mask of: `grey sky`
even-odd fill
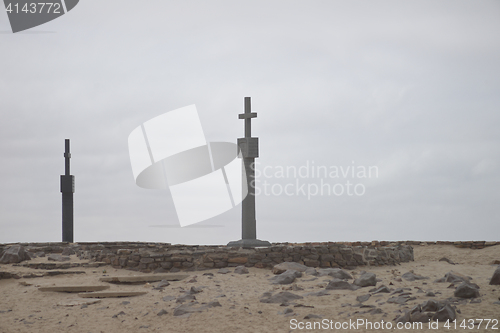
[[[260,166],[302,166],[308,162],[329,166],[378,166],[378,178],[349,180],[366,186],[364,196],[344,196],[262,195],[257,197],[257,237],[274,242],[365,240],[498,240],[500,229],[500,135],[498,129],[500,122],[500,1],[151,1],[143,2],[82,0],[71,12],[51,22],[22,33],[11,34],[6,12],[0,11],[0,171],[0,242],[53,241],[61,240],[61,199],[58,176],[64,172],[64,138],[72,139],[72,172],[76,177],[75,210],[75,241],[154,241],[194,244],[223,244],[240,238],[240,206],[199,225],[224,227],[180,228],[169,191],[143,190],[134,184],[127,145],[128,134],[142,123],[165,112],[195,103],[208,141],[234,141],[243,135],[243,122],[236,116],[243,111],[243,97],[250,96],[258,117],[252,124],[253,135],[260,137]],[[273,179],[268,182],[283,186],[297,179]],[[345,183],[346,179],[326,179],[330,184]],[[319,183],[320,179],[299,179],[306,184]]]

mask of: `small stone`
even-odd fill
[[[69,261],[71,260],[69,256],[64,256],[57,254],[51,254],[47,256],[47,259],[50,261],[56,261],[60,262]]]
[[[248,269],[244,266],[237,266],[234,271],[234,273],[239,274],[247,274],[249,273]]]
[[[217,301],[213,301],[209,302],[206,306],[207,308],[218,307],[222,307],[222,305]]]
[[[381,286],[377,288],[373,288],[368,291],[371,292],[374,294],[381,293],[389,293],[390,291],[390,289],[384,285]]]
[[[318,274],[319,276],[323,276],[327,275],[335,278],[342,279],[352,279],[353,277],[348,273],[342,269],[338,268],[323,268],[325,269],[320,269],[318,270]]]
[[[407,280],[408,281],[412,281],[425,279],[429,279],[430,278],[414,274],[413,272],[406,272],[408,273],[404,273],[401,277]]]
[[[217,273],[220,274],[226,274],[230,273],[230,270],[226,268],[223,268],[219,269]]]
[[[307,266],[294,262],[284,262],[279,264],[278,264],[273,267],[272,272],[275,274],[281,274],[288,270],[293,270],[301,272],[305,272],[308,268]]]
[[[161,280],[156,286],[156,288],[162,288],[166,287],[170,285],[169,281],[165,280]]]
[[[376,276],[374,273],[366,272],[362,274],[359,277],[354,280],[353,284],[358,286],[361,287],[372,286],[376,286],[377,280],[376,281]]]
[[[117,317],[122,315],[126,315],[126,313],[122,311],[119,312],[119,313],[112,316],[112,318],[117,318]]]
[[[165,310],[163,308],[161,311],[157,313],[157,316],[161,316],[169,313]]]
[[[325,290],[320,290],[322,291],[314,292],[307,293],[303,296],[326,296],[331,294],[329,293]]]
[[[359,286],[352,284],[351,284],[344,280],[336,279],[332,279],[328,284],[325,289],[330,290],[356,290],[360,288]]]
[[[489,283],[491,285],[500,285],[500,265],[494,272],[492,277]]]
[[[432,312],[415,312],[410,315],[410,321],[413,322],[417,322],[426,323],[430,321],[431,321],[433,314]]]
[[[445,257],[441,257],[443,258],[439,259],[439,261],[444,261],[449,263],[450,264],[455,265],[455,263],[451,260]]]
[[[298,271],[294,270],[288,270],[278,275],[271,278],[273,284],[282,284],[282,285],[286,284],[290,284],[294,282],[297,277],[301,277],[302,273]]]
[[[319,319],[323,317],[318,315],[313,314],[309,314],[305,316],[304,319]]]
[[[275,295],[260,299],[260,302],[265,303],[286,303],[290,301],[298,299],[302,299],[304,297],[288,292],[284,291],[286,292],[280,292]],[[266,296],[269,294],[265,294]]]
[[[192,286],[188,292],[188,293],[193,294],[197,294],[203,291],[204,290],[200,287],[196,287]]]
[[[421,310],[425,312],[433,312],[438,311],[441,307],[441,305],[438,301],[434,300],[426,300],[421,306]]]
[[[456,313],[454,309],[448,304],[447,304],[438,311],[433,315],[432,320],[438,321],[441,322],[446,322],[448,319],[450,322],[455,320],[456,318]]]
[[[370,294],[367,294],[359,296],[355,299],[360,303],[362,303],[368,300],[371,296]]]
[[[456,289],[454,293],[455,298],[456,297],[463,298],[476,298],[480,296],[478,288],[472,285],[465,282],[462,282]]]

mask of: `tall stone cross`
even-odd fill
[[[75,191],[75,177],[72,175],[70,175],[70,160],[71,156],[70,149],[70,140],[66,138],[65,143],[65,151],[64,155],[65,159],[65,175],[61,175],[60,181],[62,196],[62,241],[65,242],[73,243],[73,194]]]
[[[259,157],[258,138],[251,136],[251,119],[257,117],[257,113],[251,111],[251,101],[250,97],[244,97],[244,113],[239,115],[239,119],[245,119],[245,137],[237,139],[238,149],[243,160],[243,166],[246,177],[242,180],[243,196],[248,188],[248,193],[242,202],[242,239],[238,241],[232,241],[226,246],[235,247],[249,247],[270,246],[271,244],[267,241],[258,240],[256,237],[256,221],[255,198],[255,166],[254,168],[255,158]]]

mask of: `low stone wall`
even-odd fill
[[[42,252],[46,254],[52,253],[75,254],[80,258],[108,264],[114,267],[136,270],[143,272],[160,272],[184,270],[197,270],[215,268],[232,267],[242,265],[249,267],[270,268],[279,263],[286,261],[292,261],[301,263],[310,267],[345,267],[350,268],[367,265],[375,266],[382,265],[392,265],[413,260],[413,249],[410,245],[392,244],[385,246],[370,243],[355,245],[340,243],[275,244],[271,247],[251,248],[231,248],[224,246],[198,246],[176,245],[161,243],[138,243],[118,242],[116,243],[77,243],[73,244],[55,243],[34,243],[22,244],[29,253],[33,254]]]
[[[500,242],[420,242],[416,241],[394,242],[375,241],[371,242],[340,242],[291,244],[287,243],[276,243],[269,247],[251,249],[245,248],[229,248],[225,246],[203,246],[173,245],[166,243],[118,242],[84,243],[21,243],[31,255],[39,254],[62,253],[63,255],[76,254],[79,258],[94,261],[100,264],[108,264],[114,267],[135,270],[143,272],[173,272],[181,270],[198,270],[214,268],[232,267],[242,265],[249,267],[270,268],[279,263],[287,261],[298,262],[310,267],[334,267],[353,268],[357,266],[368,266],[393,265],[414,260],[413,249],[412,245],[449,245],[479,249],[487,246],[500,245]],[[1,244],[0,252],[8,245]]]

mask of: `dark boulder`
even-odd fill
[[[377,281],[376,276],[374,273],[366,272],[362,274],[359,277],[354,280],[353,284],[358,286],[361,287],[372,286],[376,286]]]
[[[20,245],[14,245],[5,249],[4,253],[3,254],[0,259],[0,263],[3,264],[17,263],[21,262],[25,260],[31,260],[31,259],[27,252],[26,252],[24,247]]]
[[[500,266],[498,266],[496,270],[495,270],[491,279],[489,283],[491,285],[500,285]]]
[[[480,296],[478,288],[476,288],[476,285],[474,285],[464,282],[463,282],[455,289],[454,296],[460,298],[475,298]]]

